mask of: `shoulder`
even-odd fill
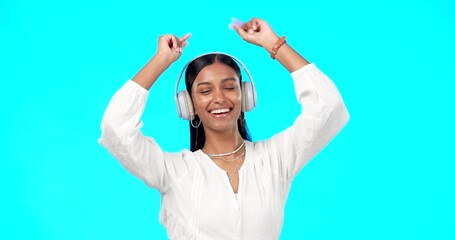
[[[270,155],[270,144],[267,142],[271,140],[259,140],[261,141],[256,141],[252,142],[248,141],[246,143],[247,148],[250,150],[250,154],[256,159],[263,159]]]
[[[188,168],[190,169],[194,167],[195,165],[200,164],[202,156],[201,157],[200,151],[197,151],[193,152],[187,149],[184,149],[178,152],[163,152],[164,156],[164,160],[168,163],[172,163],[174,165],[184,165]]]
[[[182,160],[186,161],[191,160],[198,160],[200,157],[199,151],[197,151],[193,152],[187,149],[184,149],[177,152],[163,152],[166,158],[174,160]]]

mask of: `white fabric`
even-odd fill
[[[162,196],[162,203],[159,222],[166,228],[170,239],[278,239],[281,231],[285,204],[292,179],[306,163],[326,145],[342,128],[348,120],[349,115],[338,91],[333,83],[312,63],[290,74],[293,78],[297,98],[302,107],[302,112],[291,127],[267,140],[246,143],[245,161],[239,172],[239,190],[236,198],[225,172],[200,150],[193,152],[185,150],[176,153],[164,152],[152,138],[144,136],[140,130],[143,124],[140,120],[149,92],[132,81],[128,81],[112,98],[106,110],[101,125],[102,135],[99,141],[130,172],[144,181],[147,185],[160,191]]]

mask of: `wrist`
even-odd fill
[[[274,34],[271,36],[270,36],[264,40],[263,44],[262,45],[262,46],[267,52],[271,52],[270,51],[273,47],[276,42],[280,39],[278,35]]]
[[[158,65],[162,66],[163,68],[167,68],[174,62],[170,55],[165,53],[157,52],[152,58],[153,61]]]
[[[286,36],[284,36],[280,38],[279,39],[273,46],[270,50],[270,55],[272,59],[275,59],[279,49],[283,46],[282,45],[286,43]]]

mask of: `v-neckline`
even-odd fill
[[[207,160],[212,167],[221,174],[223,175],[224,180],[223,180],[228,186],[230,190],[230,191],[237,200],[239,195],[241,191],[244,179],[243,178],[241,174],[243,173],[246,168],[248,163],[250,162],[249,158],[250,154],[249,145],[250,142],[245,140],[245,154],[243,162],[241,166],[239,167],[238,171],[238,175],[239,179],[238,182],[237,192],[234,192],[234,189],[231,184],[229,180],[227,175],[228,173],[214,162],[208,155],[201,150],[201,149],[197,150],[202,157]]]

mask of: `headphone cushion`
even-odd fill
[[[194,114],[194,109],[192,103],[191,98],[187,90],[183,90],[178,93],[178,109],[180,109],[179,116],[184,119],[187,120],[193,120],[195,115]]]
[[[254,90],[252,84],[249,82],[242,82],[242,110],[243,112],[247,112],[253,109],[256,105],[256,101],[254,98]]]

